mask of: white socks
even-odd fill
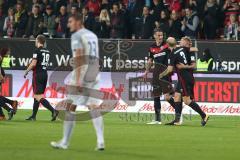
[[[96,110],[95,110],[90,111],[90,112],[92,119],[93,125],[95,129],[97,138],[97,145],[104,146],[104,131],[103,118],[100,112]],[[65,145],[69,145],[69,143],[73,130],[73,129],[75,125],[75,114],[67,111],[65,115],[65,118],[63,128],[63,137],[61,141],[61,143]]]
[[[65,144],[63,145],[68,145],[69,143],[70,138],[72,134],[73,129],[75,125],[75,114],[71,113],[72,112],[67,111],[65,115],[65,118],[63,128],[63,137],[61,141],[61,143]]]
[[[90,110],[90,113],[92,117],[93,126],[94,126],[96,133],[97,139],[97,143],[98,147],[100,144],[101,146],[104,145],[104,131],[103,118],[100,112],[96,110],[92,110],[91,112]]]

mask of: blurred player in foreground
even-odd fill
[[[170,63],[167,69],[159,75],[159,79],[160,78],[167,75],[172,72],[174,68],[175,69],[177,73],[178,79],[177,87],[176,88],[174,100],[175,100],[177,115],[173,121],[167,124],[172,125],[179,125],[180,123],[180,117],[182,110],[182,104],[181,99],[184,103],[189,106],[200,115],[202,119],[201,124],[203,126],[205,126],[209,118],[209,116],[204,113],[201,109],[199,105],[193,100],[194,94],[194,85],[195,81],[193,77],[193,68],[195,68],[195,64],[191,62],[190,53],[191,40],[187,37],[183,37],[180,42],[180,46],[178,48],[175,38],[171,37],[169,37],[167,41],[167,42],[169,46],[172,51],[170,58]]]
[[[71,100],[71,104],[67,104],[64,121],[63,128],[63,137],[60,141],[56,142],[51,142],[51,146],[55,148],[66,149],[68,148],[71,135],[75,124],[76,116],[75,112],[77,105],[86,106],[90,109],[90,119],[92,119],[93,125],[95,129],[97,137],[97,146],[96,150],[100,150],[101,151],[105,149],[104,143],[104,139],[103,118],[99,110],[95,109],[101,105],[102,100],[86,95],[90,89],[99,90],[99,56],[98,39],[96,35],[90,31],[84,28],[82,20],[82,16],[78,15],[73,15],[69,17],[68,24],[71,32],[73,32],[71,39],[71,45],[74,62],[74,66],[68,84],[67,82],[68,90],[67,100]]]
[[[3,108],[8,111],[8,120],[11,120],[12,119],[14,114],[16,114],[18,103],[17,101],[14,101],[7,98],[3,96],[0,96],[0,120],[4,120],[6,119],[4,114],[2,110],[2,108]],[[1,66],[2,66],[2,62],[4,57],[9,51],[9,49],[7,48],[2,48],[0,52],[0,90],[1,90],[2,83],[4,82],[5,73],[3,68]],[[11,109],[9,106],[9,105],[12,107]]]
[[[37,48],[33,54],[32,62],[30,64],[25,72],[24,77],[25,78],[30,71],[33,70],[32,82],[33,88],[34,98],[33,111],[32,115],[28,118],[25,120],[35,121],[38,110],[40,103],[52,113],[52,117],[51,121],[55,121],[58,115],[58,111],[53,108],[49,102],[45,99],[43,95],[45,91],[48,79],[47,67],[49,66],[50,54],[49,50],[44,47],[46,40],[44,36],[42,35],[38,35],[36,39],[35,44]]]

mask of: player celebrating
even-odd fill
[[[46,40],[44,36],[42,35],[38,35],[36,39],[35,44],[37,48],[35,52],[33,53],[33,57],[31,62],[26,71],[25,70],[24,78],[26,78],[26,77],[29,72],[29,71],[33,70],[32,83],[33,87],[34,99],[33,107],[33,111],[32,115],[28,118],[25,120],[28,120],[35,121],[39,106],[40,103],[46,108],[51,111],[52,115],[52,117],[51,121],[55,121],[58,115],[58,111],[54,109],[51,105],[43,96],[44,92],[46,88],[48,77],[47,68],[49,64],[50,54],[49,50],[44,47]]]
[[[9,116],[8,120],[11,120],[12,119],[14,114],[16,114],[18,103],[17,101],[14,101],[7,98],[3,96],[0,96],[0,120],[5,120],[5,115],[3,113],[2,108],[3,108],[8,111],[8,116]],[[5,73],[2,67],[1,68],[2,64],[3,58],[9,51],[9,49],[7,48],[2,48],[0,52],[0,89],[1,87],[1,86],[4,80],[5,74]],[[11,108],[7,105],[9,105],[13,108]]]
[[[154,61],[154,64],[153,79],[152,83],[153,87],[154,102],[155,116],[155,121],[153,121],[147,124],[161,124],[161,119],[160,115],[161,109],[160,95],[164,92],[165,100],[169,102],[174,109],[175,105],[174,100],[171,95],[174,91],[173,92],[172,84],[171,75],[164,76],[164,77],[159,80],[159,75],[163,69],[164,70],[166,66],[167,68],[168,63],[170,50],[169,51],[168,45],[163,40],[163,32],[158,29],[154,31],[154,33],[155,43],[152,44],[149,50],[149,57],[145,73],[144,72],[144,76],[146,79],[148,73],[152,66]]]
[[[72,100],[72,104],[68,104],[64,122],[63,127],[63,138],[58,142],[51,142],[51,146],[55,148],[67,149],[69,144],[70,138],[75,122],[75,116],[73,113],[76,109],[77,105],[82,105],[87,106],[90,110],[90,112],[97,137],[97,150],[104,150],[103,120],[101,114],[98,110],[92,109],[98,107],[102,102],[101,100],[93,97],[79,95],[88,92],[88,89],[92,89],[99,90],[99,60],[98,39],[96,35],[90,31],[84,28],[82,20],[82,16],[78,15],[72,15],[68,21],[68,25],[70,29],[73,33],[71,37],[71,44],[72,52],[74,60],[74,67],[70,77],[70,81],[68,84],[68,100]],[[77,90],[78,94],[75,93],[75,95],[72,93],[74,89]]]
[[[190,39],[186,37],[183,37],[180,42],[180,47],[176,47],[176,41],[173,37],[169,37],[167,41],[169,46],[172,51],[170,58],[170,63],[167,69],[159,75],[159,79],[160,78],[170,73],[175,69],[177,73],[178,79],[177,87],[176,88],[174,100],[175,100],[177,116],[176,116],[174,121],[173,121],[167,124],[172,125],[179,125],[180,123],[180,117],[182,110],[182,104],[181,99],[182,101],[182,98],[184,103],[189,106],[198,113],[199,113],[202,119],[201,124],[203,126],[205,126],[209,118],[209,116],[204,113],[201,109],[199,105],[192,99],[194,96],[194,80],[193,76],[192,71],[194,67],[194,63],[191,63],[189,58],[190,52],[189,54],[190,48]]]

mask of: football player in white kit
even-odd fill
[[[97,138],[97,146],[96,150],[100,150],[101,151],[105,149],[104,142],[104,138],[103,119],[101,114],[99,110],[90,108],[96,108],[102,104],[102,100],[99,98],[88,96],[89,93],[88,88],[92,90],[99,90],[99,60],[98,39],[96,35],[90,31],[84,28],[81,15],[74,15],[69,17],[68,24],[71,32],[73,32],[71,39],[71,45],[74,62],[74,68],[70,75],[69,81],[67,83],[68,91],[67,100],[71,100],[71,104],[68,104],[66,108],[65,117],[63,127],[63,137],[60,141],[56,142],[51,142],[51,146],[55,148],[64,149],[68,149],[70,139],[75,123],[76,116],[75,112],[77,105],[83,105],[88,107],[90,111],[89,112],[96,132]]]

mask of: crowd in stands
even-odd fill
[[[194,39],[217,39],[238,40],[240,29],[240,0],[0,0],[0,37],[9,38],[13,37],[24,38],[33,38],[40,34],[43,34],[51,38],[66,38],[72,36],[67,27],[68,17],[75,14],[82,13],[85,27],[93,31],[101,38],[106,38],[149,39],[153,38],[154,29],[161,29],[164,33],[165,37],[172,36],[178,39],[184,36],[188,36]]]

